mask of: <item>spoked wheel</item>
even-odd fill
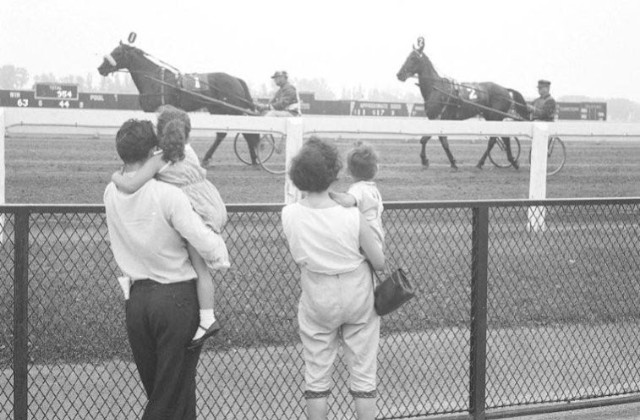
[[[261,135],[257,152],[259,164],[261,165],[263,169],[272,174],[284,174],[286,170],[285,166],[286,160],[285,145],[286,147],[286,136],[274,136],[270,134]]]
[[[496,143],[489,153],[489,159],[496,167],[503,168],[508,168],[512,166],[507,157],[506,147],[501,137],[497,137]],[[516,162],[518,161],[521,151],[521,147],[519,139],[516,137],[510,137],[510,146],[512,154]]]
[[[252,165],[248,144],[241,133],[239,133],[235,136],[234,143],[234,151],[239,160],[248,165]]]
[[[548,141],[547,160],[547,176],[551,176],[561,171],[564,166],[566,162],[566,148],[564,142],[558,137],[553,137]],[[531,161],[531,150],[529,156],[529,164]]]

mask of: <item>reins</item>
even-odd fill
[[[442,119],[442,117],[445,113],[448,108],[451,104],[451,98],[460,99],[456,97],[451,93],[446,93],[447,100],[439,114],[437,118],[438,119]],[[451,87],[452,92],[453,90],[453,85],[446,79],[441,79],[447,82]],[[433,89],[442,92],[434,86],[433,85]],[[459,104],[455,104],[455,105],[458,109],[460,106]],[[426,113],[426,108],[425,111]]]

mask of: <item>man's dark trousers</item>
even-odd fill
[[[127,331],[135,362],[148,398],[148,402],[142,420],[196,420],[195,378],[200,349],[192,350],[186,349],[196,331],[199,321],[199,308],[194,280],[169,284],[162,284],[150,280],[134,281],[126,308],[126,321]]]

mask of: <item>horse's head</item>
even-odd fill
[[[107,75],[123,68],[128,68],[129,64],[130,64],[132,55],[139,51],[133,46],[121,42],[110,54],[105,55],[103,62],[98,68],[98,72],[103,76],[107,76]]]
[[[399,80],[403,82],[407,80],[408,78],[420,73],[425,67],[425,63],[429,61],[423,51],[424,49],[424,38],[419,36],[417,46],[413,46],[413,49],[396,75]]]

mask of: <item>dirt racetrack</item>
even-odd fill
[[[417,138],[403,139],[371,140],[379,152],[382,161],[377,182],[385,201],[504,199],[528,199],[529,183],[529,166],[526,160],[530,149],[530,141],[522,141],[521,167],[519,171],[495,168],[488,159],[482,172],[474,167],[487,144],[484,140],[450,140],[451,148],[459,163],[460,171],[452,172],[438,140],[433,138],[426,148],[432,166],[426,170],[421,167],[418,155],[420,146]],[[113,138],[56,138],[22,136],[8,136],[5,140],[6,180],[6,203],[95,204],[102,202],[102,194],[112,172],[119,168],[120,162],[115,151]],[[640,197],[640,141],[633,139],[564,140],[567,146],[567,163],[560,173],[548,179],[547,198],[592,197]],[[272,175],[262,170],[246,166],[235,157],[233,150],[233,136],[229,135],[213,158],[214,166],[208,170],[208,177],[219,189],[226,203],[282,203],[284,176]],[[198,155],[202,157],[211,139],[194,138],[192,144]],[[344,156],[354,140],[335,139]],[[336,189],[345,188],[350,180],[344,173]]]

